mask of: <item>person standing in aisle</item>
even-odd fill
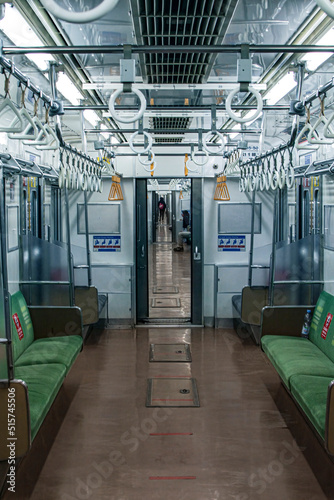
[[[166,208],[166,204],[163,197],[161,196],[158,203],[159,213],[159,221],[162,222],[164,221],[164,217]]]

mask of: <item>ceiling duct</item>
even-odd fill
[[[164,137],[155,137],[154,140],[155,143],[182,143],[184,137],[168,137],[170,138]]]
[[[187,117],[152,117],[149,120],[150,128],[156,130],[160,129],[162,134],[169,130],[182,130],[190,128],[191,118]],[[160,132],[156,132],[157,134]]]
[[[135,33],[137,44],[155,46],[155,45],[174,46],[203,45],[210,46],[222,43],[236,6],[238,0],[130,0]],[[185,52],[181,54],[160,54],[156,53],[140,55],[141,71],[145,82],[152,84],[160,84],[164,83],[179,84],[205,83],[210,74],[212,67],[217,56],[209,53],[197,54]]]

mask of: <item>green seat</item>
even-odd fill
[[[64,380],[66,372],[65,364],[52,364],[44,365],[40,365],[35,365],[15,367],[15,378],[23,381],[27,384],[30,410],[31,440],[33,440],[37,433],[57,394]]]
[[[334,377],[334,363],[315,345],[310,340],[299,337],[267,335],[262,338],[261,342],[262,348],[282,379],[286,386],[290,389],[290,378],[294,375],[300,374],[303,375],[311,375],[329,377]]]
[[[310,375],[293,375],[290,380],[291,388],[291,393],[322,438],[325,439],[326,408],[328,387],[333,378]]]
[[[15,362],[16,367],[32,365],[36,365],[52,363],[64,364],[66,368],[66,373],[68,372],[82,347],[82,338],[78,336],[64,336],[62,337],[51,337],[34,341]]]

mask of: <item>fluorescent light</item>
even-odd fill
[[[29,47],[33,46],[44,47],[45,45],[15,7],[10,7],[7,3],[5,10],[5,17],[0,22],[0,28],[11,41],[17,46]],[[26,54],[26,57],[33,61],[41,71],[46,71],[49,66],[48,62],[55,59],[51,54]]]
[[[246,122],[248,127],[249,126],[255,121],[259,118],[261,118],[263,113],[261,112],[256,118],[252,119],[247,122]],[[245,118],[252,117],[250,116],[254,115],[256,110],[251,110],[247,112],[244,117]]]
[[[308,71],[316,71],[319,66],[332,56],[332,53],[323,53],[316,52],[312,53],[306,53],[301,59],[301,61],[305,61]],[[318,40],[315,45],[332,46],[334,38],[334,27],[332,27],[327,33]]]
[[[7,133],[0,133],[0,145],[7,146],[8,144],[8,139],[7,141],[8,136]]]
[[[62,72],[59,72],[57,81],[56,86],[58,91],[73,105],[78,105],[83,97],[82,95],[66,74]]]
[[[112,135],[110,135],[114,133],[114,130],[108,127],[104,124],[102,122],[100,130],[105,130],[105,132],[98,132],[106,139],[108,139],[110,136],[110,143],[113,144],[119,144],[119,142],[117,138]],[[89,118],[88,121],[90,121]],[[87,117],[86,118],[87,120]]]
[[[236,138],[240,133],[240,132],[236,133],[229,134],[230,139],[232,140]],[[234,129],[238,129],[240,128],[240,124],[236,124],[231,128]]]
[[[110,130],[105,124],[101,124],[101,130]],[[108,139],[109,135],[110,134],[106,133],[101,132],[101,134],[104,138]]]
[[[267,100],[267,104],[272,105],[276,104],[278,102],[297,85],[294,76],[294,72],[289,72],[281,78],[278,82],[263,98]]]
[[[91,110],[84,110],[83,114],[84,114],[85,119],[94,127],[96,127],[96,126],[101,120],[95,111]]]

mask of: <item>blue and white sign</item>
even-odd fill
[[[244,235],[218,235],[218,251],[231,251],[235,252],[246,251],[246,236]]]
[[[93,250],[97,252],[120,252],[121,250],[121,236],[119,235],[108,235],[98,236],[94,235],[93,238]]]

